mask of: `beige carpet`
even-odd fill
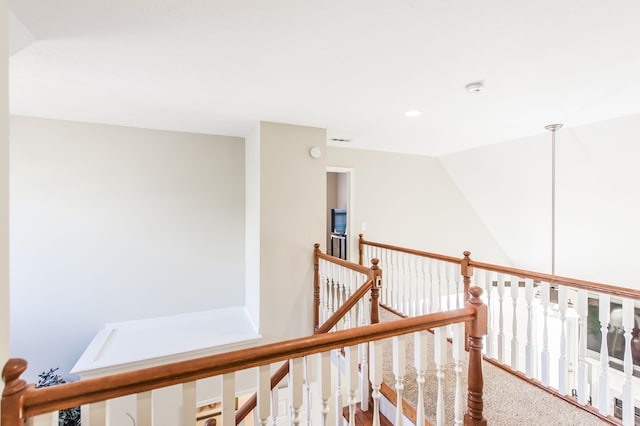
[[[484,415],[489,425],[541,425],[585,426],[609,424],[595,416],[564,401],[484,361],[483,365],[484,387]],[[429,362],[424,389],[426,419],[435,424],[437,381],[433,359],[433,340],[429,332],[428,348]],[[404,399],[415,408],[417,397],[416,370],[413,366],[414,353],[413,335],[406,335],[407,372],[404,381]],[[451,354],[451,344],[449,346],[444,385],[445,413],[445,425],[454,425],[453,403],[454,399],[455,383],[454,363]],[[395,378],[392,372],[392,349],[391,340],[386,340],[384,347],[384,381],[390,388],[395,389]],[[381,321],[398,320],[398,317],[381,308]],[[466,359],[463,369],[463,385],[465,402],[466,396]]]

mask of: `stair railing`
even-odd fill
[[[315,243],[314,248],[314,333],[318,334],[360,326],[379,322],[378,303],[378,296],[381,271],[378,265],[378,259],[372,259],[370,268],[322,253],[319,243]],[[359,346],[359,359],[363,367],[360,377],[360,391],[362,407],[366,409],[368,402],[368,351],[365,344]],[[256,407],[257,401],[257,394],[253,394],[240,408],[236,414],[236,425],[240,424]],[[289,363],[285,362],[273,375],[270,382],[270,390],[274,390],[289,373]],[[370,292],[370,300],[364,297]]]
[[[464,298],[464,289],[472,281],[485,289],[484,298],[488,306],[488,332],[485,343],[484,359],[610,422],[634,425],[640,418],[640,377],[640,291],[609,285],[474,261],[466,251],[462,259],[380,243],[367,241],[360,235],[360,261],[373,256],[380,258],[379,265],[386,270],[382,301],[406,316],[447,309]],[[460,265],[459,278],[453,278],[447,272],[453,265]]]
[[[475,287],[471,289],[471,300],[461,309],[348,329],[301,338],[174,363],[39,389],[25,383],[19,376],[26,370],[26,361],[19,359],[9,359],[2,372],[5,387],[2,398],[0,426],[21,426],[32,421],[50,421],[50,412],[88,403],[90,426],[106,425],[106,400],[129,395],[137,395],[136,425],[153,425],[152,402],[154,390],[173,385],[182,385],[183,425],[195,425],[195,389],[197,380],[215,376],[222,376],[222,424],[231,424],[235,421],[234,380],[236,372],[254,368],[258,392],[256,416],[260,424],[266,424],[270,416],[269,368],[271,364],[287,360],[289,366],[289,389],[291,393],[289,413],[292,424],[299,425],[303,400],[303,383],[308,380],[303,365],[314,365],[320,370],[321,391],[315,394],[320,400],[310,405],[322,408],[317,424],[325,424],[329,412],[330,386],[334,369],[329,361],[330,351],[342,348],[348,353],[360,344],[369,344],[375,359],[370,365],[372,389],[377,390],[381,379],[380,340],[410,333],[418,333],[428,329],[439,329],[455,323],[469,322],[471,334],[468,374],[468,410],[463,422],[467,425],[485,425],[482,408],[482,367],[481,363],[482,337],[486,330],[487,310],[480,297],[483,289]],[[357,361],[350,360],[347,365],[357,368]],[[345,375],[353,378],[353,370],[347,370]],[[374,403],[380,397],[374,391]],[[379,421],[379,414],[376,410],[374,417]]]

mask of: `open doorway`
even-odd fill
[[[352,169],[328,167],[327,172],[327,193],[326,212],[327,218],[326,241],[327,253],[334,256],[347,260],[352,259],[352,225],[353,219],[351,198],[352,196]]]

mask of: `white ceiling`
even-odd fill
[[[439,155],[544,132],[544,125],[557,121],[571,126],[640,112],[640,1],[564,0],[515,1],[511,0],[398,0],[373,2],[369,0],[269,0],[11,0],[11,19],[10,106],[13,114],[174,130],[243,136],[260,120],[328,128],[330,137],[351,138],[348,147]],[[487,90],[477,94],[466,93],[465,84],[483,80]],[[407,118],[403,112],[413,109],[422,111],[421,117]]]

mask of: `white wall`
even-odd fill
[[[8,17],[9,9],[7,0],[0,0],[0,28],[5,29],[0,32],[0,367],[4,365],[9,356],[10,325],[9,327],[10,313],[9,290],[9,150],[8,91],[8,59],[9,55],[8,24]],[[2,382],[0,391],[4,386]]]
[[[327,165],[353,168],[355,183],[355,221],[357,228],[351,235],[350,245],[357,244],[357,238],[362,222],[366,223],[365,239],[462,257],[463,251],[470,250],[473,257],[505,263],[506,258],[498,245],[477,215],[469,205],[437,159],[429,157],[329,147]]]
[[[32,374],[54,366],[67,372],[99,328],[106,323],[244,304],[244,143],[238,138],[169,132],[21,117],[11,117],[11,355],[27,358]]]
[[[556,274],[631,288],[640,289],[640,281],[637,277],[636,243],[640,238],[640,228],[637,220],[640,215],[640,199],[638,188],[640,169],[637,164],[640,153],[640,114],[576,127],[567,125],[556,133],[557,158],[556,215],[557,253]],[[537,136],[449,155],[440,159],[466,197],[504,249],[514,266],[550,273],[551,227],[551,135],[541,127],[541,133]]]
[[[311,335],[313,328],[313,255],[313,244],[324,240],[325,231],[326,185],[326,168],[325,155],[318,159],[311,158],[308,151],[314,145],[325,151],[326,129],[270,123],[261,123],[260,135],[261,179],[261,218],[260,259],[261,281],[260,332],[268,340],[289,338]]]
[[[260,173],[261,169],[260,152],[260,125],[258,124],[245,140],[245,221],[245,299],[246,309],[257,330],[259,330],[260,316],[260,231]]]

